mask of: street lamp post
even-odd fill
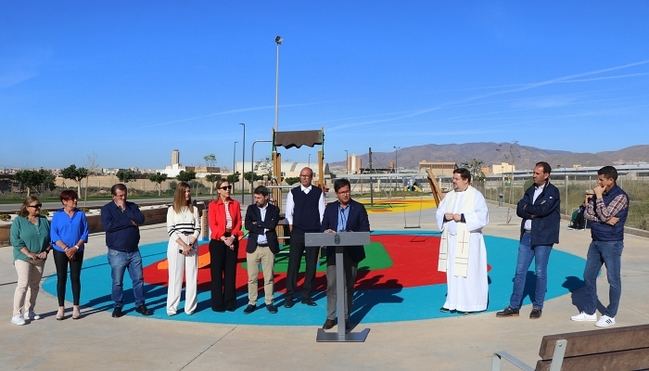
[[[243,206],[244,201],[244,197],[245,169],[245,154],[246,132],[246,124],[244,123],[239,123],[243,128],[243,132],[242,153],[242,177],[241,182],[242,180],[241,191],[241,202]]]
[[[394,172],[397,173],[398,171],[398,153],[399,147],[395,146],[393,146],[393,148],[395,151],[395,163]]]
[[[284,40],[281,36],[277,35],[275,38],[276,48],[276,58],[275,81],[275,118],[274,127],[275,131],[278,131],[278,113],[279,91],[279,62],[280,46]]]
[[[233,152],[233,159],[232,174],[234,175],[236,172],[236,146],[238,142],[239,141],[234,141]],[[234,191],[234,188],[233,186],[233,190]],[[233,194],[235,193],[233,192]]]

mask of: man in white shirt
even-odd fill
[[[295,294],[297,283],[297,277],[302,257],[305,253],[306,263],[305,276],[302,291],[302,303],[311,306],[317,305],[311,297],[311,293],[315,276],[318,254],[318,247],[304,247],[304,233],[320,232],[325,206],[324,194],[321,189],[312,186],[313,170],[305,166],[300,172],[300,186],[294,188],[288,193],[286,201],[286,217],[291,234],[289,254],[289,261],[287,271],[287,291],[284,305],[287,309],[294,305],[293,298]]]

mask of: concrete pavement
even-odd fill
[[[568,318],[577,311],[569,294],[546,302],[542,319],[528,320],[529,305],[522,308],[520,317],[500,319],[492,312],[459,317],[392,323],[360,324],[358,328],[370,327],[371,331],[365,343],[315,343],[316,326],[260,326],[164,321],[134,316],[112,319],[109,308],[84,308],[82,320],[55,321],[56,298],[44,292],[38,296],[37,311],[46,317],[20,328],[9,323],[16,277],[12,262],[11,248],[1,248],[0,256],[0,303],[5,315],[0,324],[0,363],[2,369],[27,369],[44,370],[75,369],[112,370],[205,370],[209,369],[254,370],[258,369],[367,370],[484,370],[490,369],[491,355],[496,350],[507,350],[532,365],[536,363],[539,344],[542,335],[594,329],[593,323],[573,323]],[[622,260],[623,295],[617,319],[619,326],[649,323],[649,306],[647,282],[649,275],[649,238],[627,235]],[[490,204],[491,223],[485,230],[486,234],[517,239],[519,219],[514,216],[510,224],[506,224],[506,209]],[[570,231],[564,221],[561,230],[561,242],[556,248],[584,257],[590,240],[589,231]],[[398,230],[404,226],[403,213],[371,214],[370,219],[373,229]],[[162,225],[142,227],[142,243],[164,240],[166,234]],[[86,257],[105,254],[103,233],[91,236]],[[433,209],[422,211],[421,223],[423,229],[436,230]],[[599,279],[600,297],[607,303],[607,285],[604,273]],[[45,274],[54,274],[54,263],[48,260]],[[418,219],[418,212],[406,214],[409,224]],[[82,295],[82,303],[91,299]]]

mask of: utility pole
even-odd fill
[[[370,183],[370,197],[371,205],[373,208],[373,180],[372,176],[371,176],[373,172],[372,165],[372,151],[370,146],[369,149],[369,156],[368,154],[369,159]]]

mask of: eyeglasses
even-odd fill
[[[34,205],[30,205],[27,207],[40,208],[42,207],[42,205],[43,204],[39,203]]]
[[[223,186],[219,188],[222,190],[231,190],[232,188],[232,186],[230,185],[228,186]]]

